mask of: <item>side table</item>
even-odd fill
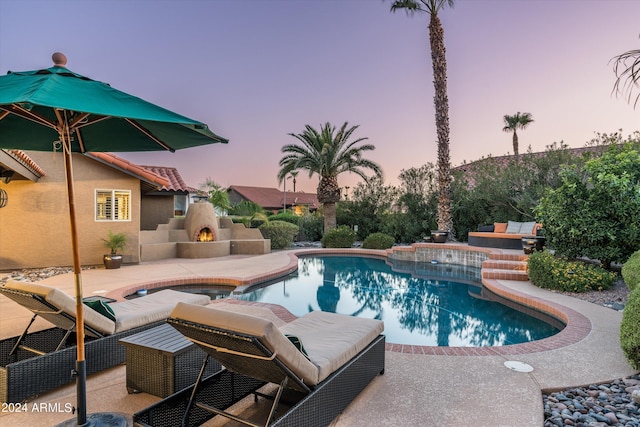
[[[126,352],[126,386],[129,393],[144,392],[161,397],[166,397],[195,383],[205,357],[206,353],[168,324],[164,324],[157,327],[120,339],[119,343],[125,346]],[[205,377],[215,374],[223,368],[217,361],[210,359],[205,372]]]

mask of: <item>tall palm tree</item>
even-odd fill
[[[323,204],[324,226],[325,232],[336,227],[336,204],[340,199],[340,188],[338,184],[338,175],[344,172],[352,172],[367,180],[366,169],[371,170],[377,175],[382,175],[382,168],[376,163],[363,158],[363,152],[373,150],[375,146],[368,144],[355,146],[368,138],[359,138],[353,141],[348,141],[358,126],[349,127],[346,121],[336,132],[336,128],[329,123],[322,125],[319,131],[307,124],[303,133],[299,134],[289,133],[301,143],[284,145],[281,150],[284,155],[279,163],[280,169],[278,177],[280,183],[293,171],[304,170],[309,171],[309,178],[315,174],[319,175],[319,183],[317,187],[317,193],[318,201]]]
[[[297,181],[296,178],[299,172],[300,171],[291,171],[290,174],[293,178],[292,180],[293,184],[293,191],[295,194],[296,190],[296,185]]]
[[[517,159],[519,153],[518,146],[518,142],[517,129],[521,129],[524,130],[530,123],[534,121],[530,113],[523,113],[517,112],[514,116],[504,115],[504,122],[505,126],[503,128],[503,132],[513,132],[513,144],[514,154]]]
[[[451,182],[449,144],[449,111],[447,91],[447,75],[446,52],[444,41],[444,32],[438,14],[445,6],[454,7],[454,0],[395,0],[390,8],[392,12],[403,9],[410,15],[417,13],[424,12],[430,15],[429,33],[435,93],[434,95],[435,115],[438,141],[437,142],[438,159],[437,163],[439,192],[438,199],[437,220],[439,229],[449,231],[449,236],[454,237],[451,195]]]
[[[617,79],[614,85],[614,91],[618,94],[628,92],[627,99],[629,103],[633,98],[633,91],[638,89],[638,95],[635,96],[634,109],[640,100],[640,49],[636,49],[628,51],[613,58],[614,64],[614,71],[617,77]]]

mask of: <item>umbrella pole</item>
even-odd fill
[[[70,135],[61,131],[61,137],[64,155],[64,162],[68,197],[72,248],[73,266],[75,284],[76,302],[76,326],[77,348],[76,375],[77,397],[77,425],[82,426],[87,423],[86,406],[86,367],[84,341],[85,330],[84,325],[84,317],[82,283],[80,258],[76,216],[75,191],[74,186]]]

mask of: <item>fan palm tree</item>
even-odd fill
[[[377,175],[382,175],[382,168],[376,163],[363,158],[363,152],[373,150],[375,146],[368,144],[355,146],[368,138],[361,138],[351,141],[349,139],[358,126],[349,127],[346,121],[338,130],[329,123],[322,125],[319,131],[307,124],[303,133],[299,134],[289,133],[301,143],[284,145],[281,150],[284,155],[279,163],[280,169],[278,176],[280,184],[292,172],[302,170],[309,171],[309,178],[315,174],[319,175],[319,183],[317,187],[317,193],[318,201],[323,204],[324,226],[325,232],[336,227],[336,204],[340,199],[340,188],[338,184],[338,175],[344,172],[352,172],[367,180],[366,169],[373,171]]]
[[[392,12],[403,9],[410,15],[417,13],[424,12],[430,15],[429,33],[435,94],[434,98],[436,126],[438,139],[437,143],[438,159],[437,163],[438,173],[438,184],[439,188],[437,217],[438,229],[449,231],[449,236],[453,237],[453,222],[451,196],[451,182],[449,144],[449,111],[447,91],[447,75],[446,52],[444,41],[444,32],[438,14],[445,6],[454,7],[454,0],[395,0],[390,8]]]
[[[229,197],[227,191],[221,186],[214,181],[208,176],[203,184],[202,182],[199,186],[200,190],[206,192],[208,197],[208,201],[213,205],[218,215],[223,214],[231,207]]]
[[[614,64],[614,71],[617,77],[617,79],[614,85],[614,91],[618,94],[628,92],[627,99],[629,103],[633,98],[633,91],[638,89],[638,95],[635,96],[634,108],[636,107],[640,99],[640,49],[634,49],[626,52],[613,58]]]
[[[517,112],[514,116],[504,115],[504,121],[505,125],[503,128],[503,132],[513,132],[513,144],[514,154],[517,159],[519,153],[518,146],[518,142],[517,129],[521,129],[524,130],[530,123],[534,121],[530,113],[523,113]]]

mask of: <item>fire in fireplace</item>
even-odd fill
[[[200,231],[196,240],[196,241],[201,242],[209,242],[214,240],[214,236],[212,231],[209,227],[205,227],[200,230]]]

